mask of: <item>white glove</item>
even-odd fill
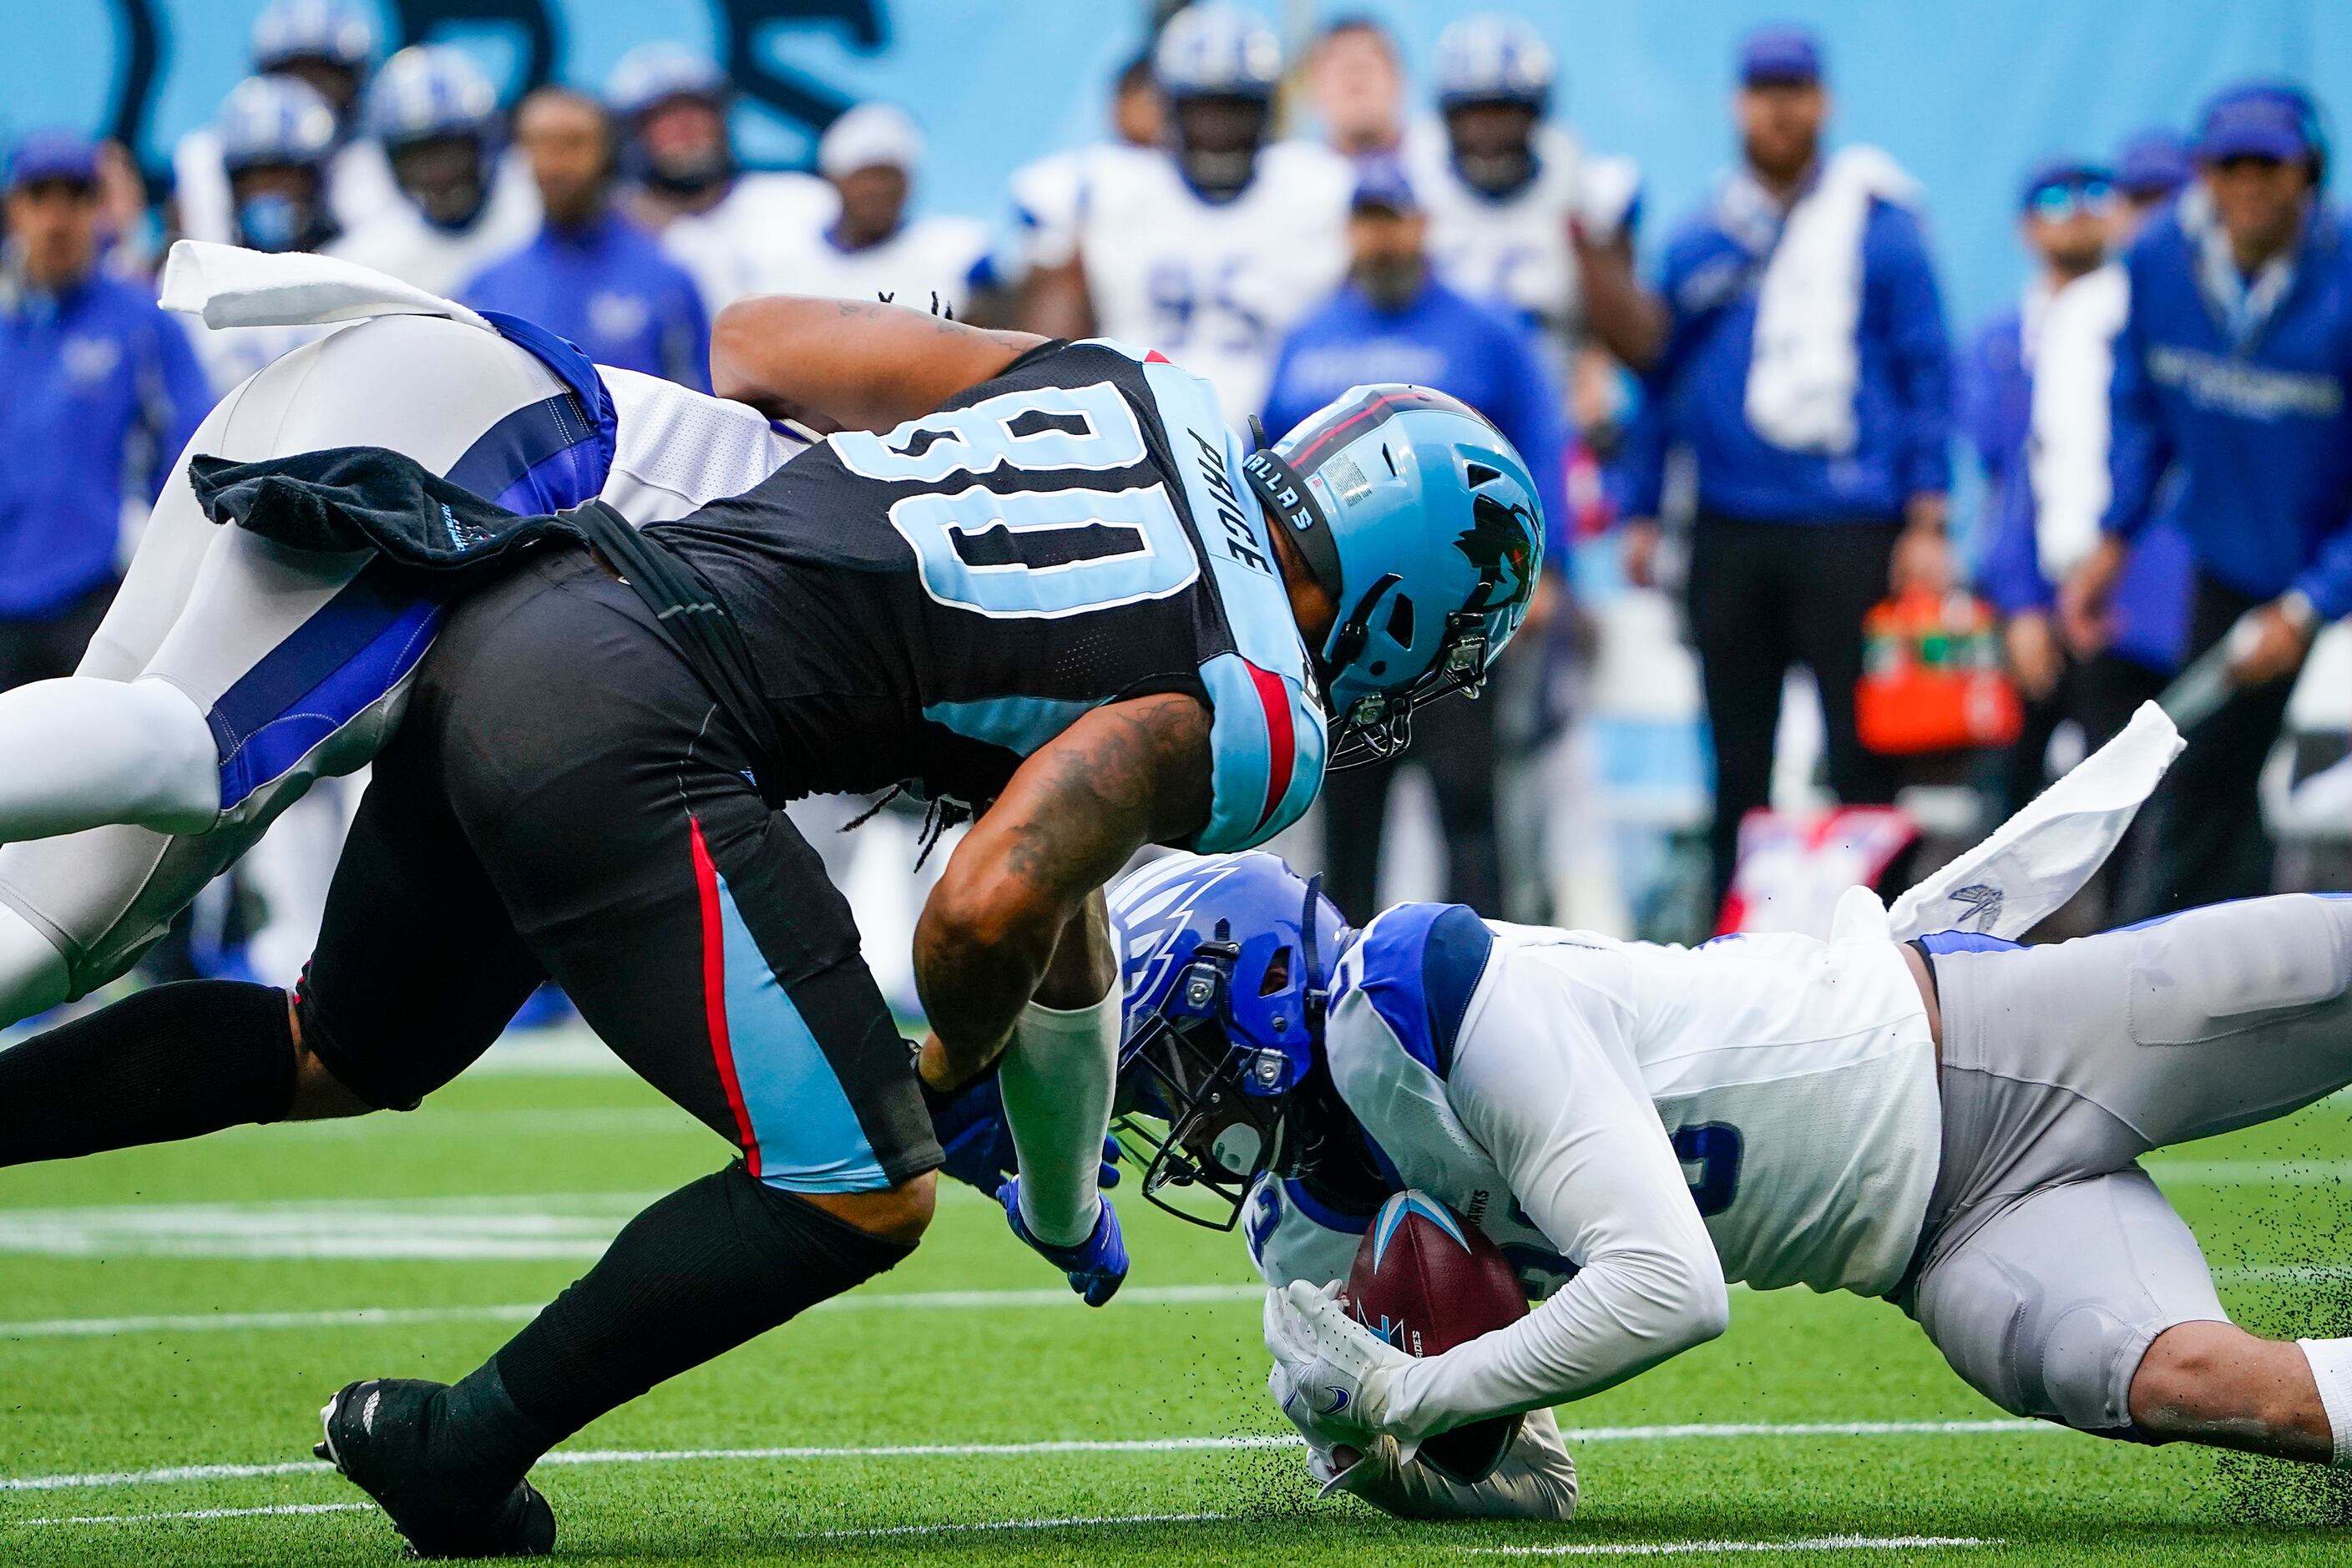
[[[1281,1289],[1268,1291],[1264,1316],[1265,1343],[1276,1364],[1268,1387],[1311,1443],[1326,1448],[1343,1439],[1360,1448],[1368,1437],[1388,1433],[1388,1411],[1400,1374],[1413,1364],[1412,1358],[1352,1320],[1338,1300],[1339,1284],[1318,1287],[1296,1280]]]
[[[1335,1458],[1310,1452],[1309,1468],[1327,1497],[1333,1490],[1347,1490],[1397,1518],[1421,1520],[1482,1518],[1566,1521],[1576,1512],[1579,1492],[1577,1474],[1550,1411],[1531,1412],[1496,1470],[1474,1487],[1456,1482],[1420,1462],[1406,1460],[1394,1438],[1376,1438],[1353,1464],[1342,1468]]]

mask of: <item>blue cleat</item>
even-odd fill
[[[1055,1247],[1041,1242],[1029,1232],[1021,1217],[1018,1202],[1018,1176],[1000,1188],[997,1194],[1016,1237],[1064,1273],[1071,1287],[1091,1308],[1104,1305],[1114,1296],[1129,1271],[1129,1263],[1114,1207],[1108,1198],[1100,1198],[1097,1223],[1086,1241],[1070,1247]]]

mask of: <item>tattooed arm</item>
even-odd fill
[[[1001,374],[1014,359],[1045,340],[1027,333],[983,330],[895,304],[779,296],[751,297],[723,308],[714,323],[710,351],[712,384],[717,395],[748,404],[774,418],[791,418],[826,435],[843,429],[885,430],[929,412],[956,392]]]
[[[960,845],[926,905],[915,933],[916,978],[934,1037],[925,1047],[922,1074],[933,1089],[949,1089],[982,1072],[1001,1052],[1016,1017],[1033,998],[1046,1006],[1083,1006],[1104,997],[1117,977],[1100,889],[1144,844],[1181,841],[1207,823],[1211,799],[1211,715],[1202,702],[1188,695],[1167,693],[1115,703],[1090,712],[1027,760]]]

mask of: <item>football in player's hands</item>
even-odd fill
[[[1528,1303],[1517,1276],[1495,1243],[1441,1201],[1423,1193],[1410,1191],[1391,1196],[1379,1210],[1358,1248],[1343,1293],[1349,1310],[1373,1332],[1414,1357],[1436,1355],[1527,1316]],[[1515,1415],[1479,1421],[1424,1439],[1417,1456],[1453,1479],[1473,1485],[1492,1472],[1519,1429],[1521,1416]]]

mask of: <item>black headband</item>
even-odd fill
[[[1341,570],[1339,553],[1325,513],[1297,468],[1265,442],[1262,424],[1253,416],[1250,427],[1257,448],[1244,461],[1244,474],[1252,489],[1270,510],[1298,549],[1312,576],[1338,603],[1341,593]]]

